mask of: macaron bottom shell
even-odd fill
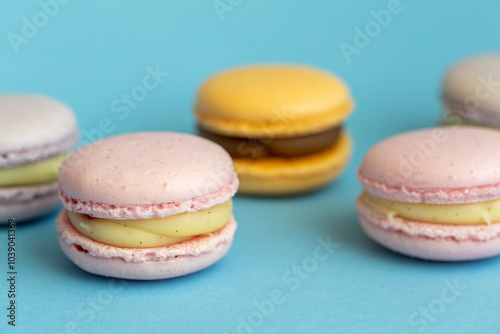
[[[79,232],[70,224],[66,209],[59,214],[56,223],[59,242],[63,251],[67,257],[83,270],[95,274],[110,277],[137,280],[151,280],[171,278],[186,275],[207,268],[222,258],[228,251],[232,243],[237,224],[232,216],[225,226],[214,232],[202,235],[180,243],[162,247],[144,248],[123,248],[108,245],[92,240]]]
[[[399,217],[390,218],[371,209],[359,198],[356,204],[359,211],[359,218],[363,229],[370,238],[381,245],[395,252],[424,260],[443,261],[462,261],[483,259],[495,256],[500,254],[500,224],[459,226],[427,223],[410,221]]]
[[[352,144],[349,135],[344,131],[342,131],[336,143],[325,150],[311,155],[288,158],[267,158],[252,160],[241,159],[239,158],[234,159],[234,166],[240,181],[238,192],[243,194],[275,196],[292,195],[313,190],[325,185],[340,175],[348,163],[352,149]]]

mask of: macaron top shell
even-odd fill
[[[461,115],[469,119],[478,121],[479,123],[490,122],[493,124],[500,125],[500,54],[489,54],[468,59],[457,64],[450,69],[446,74],[443,83],[443,98],[449,109],[453,112],[459,110]]]
[[[75,116],[70,108],[58,101],[41,95],[0,95],[0,166],[8,166],[32,161],[40,159],[69,150],[74,146],[77,140],[77,128]]]
[[[168,216],[184,212],[190,212],[211,207],[229,200],[237,190],[238,182],[230,156],[218,145],[202,138],[186,134],[162,132],[146,132],[121,135],[104,139],[90,144],[75,151],[63,164],[59,172],[60,193],[66,208],[73,211],[103,218],[128,219],[140,219]]]
[[[339,124],[348,115],[352,108],[352,102],[347,88],[341,80],[334,76],[318,69],[308,67],[287,65],[263,65],[238,68],[226,71],[214,76],[204,83],[199,91],[195,108],[196,113],[202,125],[223,134],[238,136],[246,136],[261,133],[264,126],[272,130],[274,135],[302,134],[318,131]],[[311,118],[316,118],[318,122],[311,123]]]
[[[444,127],[427,129],[409,132],[394,136],[381,142],[372,148],[366,155],[358,171],[358,177],[365,190],[376,196],[397,201],[443,204],[465,203],[492,200],[500,198],[500,155],[497,150],[500,142],[500,132],[494,130],[477,127],[464,127]]]

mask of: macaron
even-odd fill
[[[163,279],[185,275],[208,267],[223,257],[230,248],[237,225],[232,214],[232,197],[237,190],[238,181],[230,156],[220,146],[200,137],[186,134],[163,132],[146,132],[120,135],[95,142],[76,150],[62,165],[59,175],[59,193],[65,207],[57,218],[56,225],[60,246],[67,257],[82,269],[91,273],[110,277],[140,280]]]
[[[441,261],[455,261],[472,260],[491,257],[500,254],[500,155],[497,150],[500,139],[500,131],[479,127],[464,126],[462,127],[440,127],[409,132],[391,137],[374,146],[366,155],[358,171],[358,178],[363,187],[363,191],[357,202],[361,225],[367,235],[380,244],[396,252],[421,259]]]
[[[445,106],[444,121],[445,124],[469,124],[496,127],[500,127],[500,54],[485,54],[464,60],[458,63],[449,69],[444,78],[442,88],[442,98]]]
[[[350,157],[351,151],[351,141],[342,124],[354,107],[347,86],[337,77],[325,71],[311,67],[288,65],[257,65],[231,69],[215,75],[202,84],[197,95],[195,110],[200,135],[221,145],[230,153],[240,180],[239,193],[258,195],[290,195],[309,191],[325,185],[337,177],[344,169]]]
[[[77,123],[73,111],[66,105],[49,97],[38,95],[28,94],[24,95],[0,95],[0,224],[5,224],[11,219],[20,222],[30,220],[48,213],[60,206],[60,202],[57,191],[57,175],[59,167],[77,141],[78,137]]]

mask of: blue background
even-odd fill
[[[354,173],[369,147],[392,134],[437,124],[442,108],[439,98],[442,75],[451,64],[471,55],[500,49],[499,2],[482,0],[465,2],[401,0],[398,14],[377,31],[371,11],[386,9],[389,1],[277,1],[221,0],[227,10],[218,14],[213,1],[73,1],[50,8],[53,16],[44,16],[40,2],[6,0],[0,3],[0,92],[40,92],[64,101],[76,111],[82,135],[80,145],[100,137],[135,131],[162,130],[194,133],[195,123],[191,112],[197,88],[206,77],[228,67],[249,63],[272,62],[302,63],[321,67],[337,74],[349,83],[357,108],[346,124],[355,141],[355,153],[347,171],[339,180],[318,192],[290,198],[269,198],[237,197],[233,205],[239,226],[232,249],[224,259],[210,268],[187,277],[153,282],[118,281],[85,273],[64,257],[57,243],[53,214],[17,228],[18,309],[15,329],[7,325],[6,243],[7,228],[0,228],[0,306],[0,332],[35,333],[317,333],[469,333],[480,327],[483,333],[499,332],[500,258],[464,263],[438,263],[421,261],[394,254],[376,245],[362,233],[353,202],[361,190]],[[169,74],[127,113],[111,105],[141,84],[149,69],[158,69]],[[355,46],[356,28],[364,29],[366,24],[374,30],[348,61],[340,48],[341,42]],[[316,249],[329,236],[338,246],[322,262],[310,262]],[[20,42],[26,21],[39,23],[37,31],[24,29],[28,37]],[[305,265],[309,272],[300,276],[292,272],[294,266]]]

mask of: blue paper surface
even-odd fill
[[[348,169],[339,180],[317,192],[288,198],[235,197],[234,212],[239,225],[233,246],[224,260],[201,272],[181,278],[149,282],[123,281],[87,274],[66,259],[59,247],[54,227],[55,213],[16,228],[16,327],[8,325],[8,228],[0,227],[0,333],[470,333],[480,328],[482,333],[499,333],[500,258],[464,263],[439,263],[416,260],[387,251],[367,238],[359,227],[354,202],[360,191],[355,172],[367,150],[375,143],[395,133],[436,125],[443,107],[439,99],[441,78],[448,67],[465,57],[500,49],[498,12],[500,3],[486,0],[462,2],[394,1],[259,1],[237,0],[195,1],[40,1],[2,1],[0,13],[0,92],[39,92],[62,100],[75,110],[83,137],[79,145],[108,136],[135,131],[196,131],[192,109],[197,88],[205,78],[225,68],[242,64],[277,62],[308,64],[326,69],[342,77],[350,87],[357,107],[346,124],[355,141],[355,151]]]

